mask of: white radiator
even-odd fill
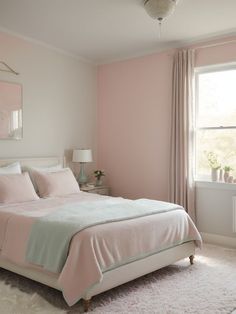
[[[233,199],[233,232],[236,233],[236,196],[234,196]]]

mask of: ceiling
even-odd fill
[[[161,40],[158,36],[158,24],[148,16],[143,7],[143,0],[0,0],[0,29],[48,44],[69,53],[89,60],[96,63],[104,63],[160,51],[173,47],[178,47],[185,44],[210,38],[236,34],[236,0],[180,0],[173,15],[163,23]]]

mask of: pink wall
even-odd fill
[[[167,200],[168,190],[168,169],[170,149],[170,126],[172,71],[173,50],[171,51],[101,66],[98,70],[98,164],[100,168],[105,169],[107,176],[107,182],[110,186],[114,196],[120,195],[124,197],[133,198],[143,197],[156,199]],[[204,49],[196,50],[196,66],[236,61],[236,43],[227,45]]]
[[[112,189],[112,194],[131,198],[144,197],[166,199],[167,195],[167,186],[169,146],[169,140],[170,118],[172,57],[166,54],[156,54],[151,56],[105,65],[100,67],[98,73],[98,118],[99,136],[98,145],[99,151],[98,158],[100,167],[105,169],[107,173],[107,180]]]
[[[211,43],[206,43],[206,45],[208,45],[227,42],[228,41],[230,43],[211,47],[198,49],[196,51],[196,58],[195,62],[196,66],[202,66],[218,64],[222,64],[230,62],[236,62],[236,37],[230,37],[232,38],[227,38],[221,41],[215,41]],[[230,41],[235,41],[231,43],[230,42]]]

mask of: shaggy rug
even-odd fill
[[[93,298],[91,309],[91,313],[132,313],[181,314],[185,313],[208,314],[228,314],[233,313],[236,309],[236,250],[218,247],[211,245],[205,245],[203,249],[197,252],[194,265],[190,267],[188,258],[175,264],[162,269],[104,293]],[[36,314],[40,313],[45,314],[73,314],[82,313],[82,307],[80,302],[71,308],[67,306],[60,292],[2,269],[0,269],[0,314]]]

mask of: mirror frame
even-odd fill
[[[23,87],[21,83],[13,81],[0,80],[0,83],[3,83],[16,85],[20,86],[20,90],[21,94],[20,96],[21,102],[21,112],[22,110],[21,117],[22,122],[21,125],[21,133],[19,137],[15,137],[14,135],[14,137],[9,135],[8,137],[3,137],[1,138],[0,136],[0,141],[11,140],[16,140],[14,141],[22,140],[23,138]],[[0,110],[1,112],[1,107]]]

